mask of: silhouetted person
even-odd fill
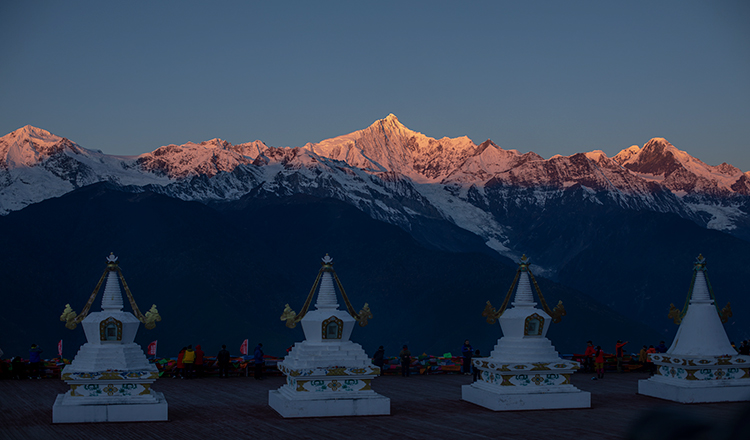
[[[473,365],[473,382],[476,382],[479,378],[481,372],[480,369],[475,366],[477,365]],[[480,356],[480,351],[478,348],[474,353],[474,358],[479,358]]]
[[[652,376],[656,371],[656,364],[654,364],[652,360],[647,355],[647,361],[649,365],[649,371]],[[647,354],[653,353],[657,353],[657,352],[653,345],[650,345],[647,351]]]
[[[380,375],[384,375],[384,347],[381,345],[375,353],[373,357],[373,363],[374,365],[379,367],[380,369]]]
[[[185,377],[184,376],[184,365],[183,361],[185,353],[187,349],[187,347],[183,347],[178,354],[176,365],[175,370],[174,368],[173,378]]]
[[[32,344],[29,353],[29,377],[40,379],[41,378],[40,371],[42,362],[41,357],[41,353],[44,351],[35,344]]]
[[[583,362],[583,371],[587,373],[593,372],[594,368],[593,367],[595,351],[596,351],[592,341],[588,340],[586,348],[584,353]]]
[[[230,359],[230,354],[228,350],[226,350],[226,345],[222,345],[222,348],[217,355],[217,360],[219,371],[219,376],[224,378],[228,377],[228,370]]]
[[[598,379],[603,379],[604,375],[604,368],[605,362],[604,353],[600,346],[596,346],[595,353],[594,364]]]
[[[647,364],[648,358],[647,353],[647,349],[646,345],[643,345],[643,346],[639,353],[639,363],[641,364],[641,368],[644,369],[648,369]]]
[[[401,362],[402,377],[409,377],[410,373],[411,354],[408,348],[405,344],[399,355]]]
[[[471,362],[473,351],[468,339],[466,339],[462,347],[462,354],[463,358],[462,369],[464,375],[468,375],[471,374],[471,366],[472,368]]]
[[[11,375],[13,379],[24,379],[27,377],[26,374],[24,362],[20,356],[17,356],[12,359],[11,364],[11,371],[12,369]]]
[[[184,371],[185,371],[184,376],[187,380],[188,379],[192,378],[193,374],[194,367],[195,361],[195,356],[196,358],[195,352],[192,347],[192,345],[189,345],[186,350],[183,357]]]
[[[264,358],[263,359],[264,354],[262,348],[262,343],[259,343],[256,347],[254,352],[254,356],[255,368],[254,376],[256,380],[263,380],[262,373]]]
[[[655,348],[658,354],[659,353],[666,353],[668,349],[669,348],[665,345],[665,341],[660,341],[659,346],[658,344]]]
[[[624,342],[624,343],[620,340],[618,340],[616,344],[615,357],[616,355],[617,365],[616,363],[617,367],[618,374],[622,372],[623,353],[623,347],[629,342]]]
[[[204,369],[204,360],[205,354],[203,350],[201,349],[201,345],[196,345],[195,352],[195,371],[197,377],[202,377]]]

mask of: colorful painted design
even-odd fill
[[[140,396],[151,394],[150,388],[150,384],[118,383],[110,383],[103,385],[91,383],[83,385],[71,385],[71,396],[76,397],[113,397]]]
[[[480,380],[489,384],[499,386],[554,386],[570,384],[570,375],[551,373],[525,374],[499,374],[484,370],[480,376]]]
[[[361,391],[371,391],[371,379],[343,379],[339,378],[330,380],[326,379],[304,380],[300,380],[287,376],[287,384],[297,392],[330,392],[341,393]]]
[[[657,369],[657,374],[666,378],[672,379],[694,381],[730,380],[745,379],[750,378],[750,374],[747,369],[734,367],[726,368],[711,368],[685,369],[673,366],[666,365],[662,365]]]
[[[282,364],[278,364],[278,368],[285,376],[299,377],[322,376],[360,376],[364,375],[369,376],[377,376],[380,372],[379,367],[374,366],[358,367],[348,367],[334,366],[322,368],[317,368],[294,370],[287,368]]]
[[[473,365],[483,371],[488,371],[486,370],[502,372],[523,371],[543,371],[566,370],[570,370],[574,371],[579,369],[580,365],[578,362],[561,360],[559,363],[553,364],[549,362],[543,362],[524,364],[505,364],[497,365],[484,360],[473,360]]]
[[[78,381],[105,380],[109,381],[114,380],[154,380],[159,378],[159,371],[131,371],[109,370],[106,371],[90,373],[86,372],[76,373],[63,373],[61,379],[65,381]]]

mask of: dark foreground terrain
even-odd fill
[[[748,409],[745,403],[728,403],[683,405],[636,394],[638,380],[648,377],[641,373],[608,374],[604,380],[592,381],[589,375],[577,374],[572,378],[575,386],[592,393],[592,409],[574,410],[493,412],[461,400],[461,386],[470,382],[470,377],[458,375],[413,376],[408,378],[389,376],[375,379],[373,389],[391,399],[391,416],[295,419],[284,419],[266,404],[268,391],[280,387],[285,379],[271,376],[262,382],[247,378],[181,380],[160,378],[154,387],[165,394],[169,404],[169,422],[52,425],[52,408],[56,395],[68,389],[62,381],[52,379],[12,381],[0,381],[0,439],[56,439],[213,438],[239,439],[250,438],[324,438],[328,439],[361,438],[373,439],[406,438],[601,439],[630,438],[626,436],[635,425],[650,434],[640,438],[747,438],[747,429],[729,434],[740,418],[746,418]],[[664,432],[683,426],[688,431],[677,437],[672,437]],[[706,424],[718,430],[694,437]]]

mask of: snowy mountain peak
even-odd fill
[[[319,142],[306,144],[303,148],[322,157],[343,161],[349,165],[371,172],[396,172],[420,183],[439,182],[453,172],[462,163],[475,152],[477,146],[467,137],[434,139],[412,130],[403,125],[394,114],[389,114],[386,118],[378,120],[365,129]]]
[[[231,147],[230,143],[219,138],[215,138],[210,140],[201,142],[199,145],[211,148],[215,148],[226,149]]]
[[[17,168],[34,166],[45,159],[66,149],[76,152],[80,152],[80,147],[66,139],[55,135],[46,130],[29,125],[26,125],[0,138],[0,168]]]
[[[664,138],[653,138],[646,143],[642,149],[634,149],[631,147],[615,157],[621,165],[630,170],[639,173],[657,176],[666,176],[683,167],[683,163],[686,163],[693,159],[689,154],[676,148]]]
[[[250,165],[260,152],[259,143],[264,147],[263,143],[258,141],[248,144],[243,144],[237,149],[229,142],[216,138],[198,144],[191,142],[181,145],[172,144],[160,147],[150,153],[146,153],[138,156],[137,164],[146,171],[172,179],[176,179],[199,175],[214,176],[220,172],[232,172],[239,164]]]
[[[605,153],[601,150],[595,150],[590,152],[584,153],[586,157],[595,162],[598,162],[609,159]]]
[[[615,155],[612,159],[618,163],[623,164],[639,153],[641,149],[638,145],[632,145],[630,148],[624,149]]]
[[[31,125],[27,125],[10,133],[9,136],[14,137],[24,137],[40,139],[49,139],[51,138],[60,139],[60,137],[53,134],[46,130]]]
[[[714,194],[734,192],[744,193],[747,186],[741,181],[743,173],[737,168],[725,163],[718,166],[711,166],[683,151],[676,148],[664,138],[653,138],[640,149],[634,146],[622,151],[615,156],[615,161],[640,177],[657,181],[672,191],[678,194],[701,193]]]

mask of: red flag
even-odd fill
[[[241,344],[240,351],[242,355],[247,355],[248,353],[248,339],[245,339],[243,343]]]
[[[60,358],[62,358],[63,344],[63,340],[60,340],[58,344],[58,353]]]
[[[147,354],[150,355],[156,356],[157,346],[157,342],[159,341],[152,341],[148,346],[147,350]]]

